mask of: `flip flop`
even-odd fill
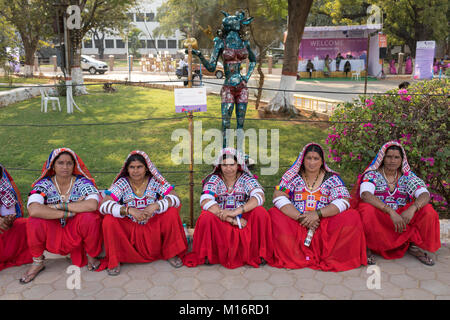
[[[20,284],[26,284],[31,282],[36,278],[39,273],[43,271],[46,267],[45,266],[41,266],[43,267],[36,272],[29,274],[24,275],[21,279],[19,279]],[[26,281],[27,280],[29,281]]]
[[[120,265],[112,269],[107,269],[107,271],[108,275],[112,276],[116,276],[120,274]]]
[[[99,263],[101,262],[97,260],[98,264],[96,265],[95,265],[92,263],[88,263],[87,268],[88,271],[95,271],[99,268],[101,263]]]
[[[175,268],[179,268],[183,266],[183,262],[182,261],[178,256],[175,256],[167,260],[171,265],[171,266]]]

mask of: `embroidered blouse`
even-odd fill
[[[386,180],[380,172],[376,171],[369,171],[363,176],[361,184],[360,194],[367,191],[375,195],[375,196],[395,210],[404,206],[408,203],[415,197],[417,198],[422,192],[429,192],[426,188],[426,184],[411,171],[406,175],[402,175],[398,180],[396,187],[393,192],[390,192],[388,184]]]
[[[17,202],[16,198],[13,192],[13,188],[9,181],[3,177],[0,177],[0,206],[1,214],[2,216],[11,214],[15,213],[15,206]],[[9,209],[11,210],[6,210]]]
[[[329,174],[323,178],[324,180],[317,190],[309,190],[301,175],[297,173],[287,184],[283,179],[277,187],[277,189],[286,192],[289,199],[296,209],[301,213],[308,211],[312,211],[326,207],[335,200],[340,199],[350,198],[350,194],[339,176],[335,174]]]
[[[168,191],[173,188],[169,183],[161,184],[158,180],[153,177],[149,181],[144,193],[142,197],[138,197],[134,192],[129,181],[126,177],[122,177],[112,184],[112,185],[108,191],[111,193],[111,197],[120,204],[139,209],[143,209],[157,201],[164,198],[164,194]],[[144,224],[148,221],[143,221],[139,222],[131,215],[126,216],[138,224]],[[160,213],[159,209],[154,213]]]
[[[53,182],[50,177],[45,177],[36,183],[36,184],[30,193],[27,206],[34,202],[47,205],[48,204],[57,204],[63,202],[61,196]],[[69,196],[67,202],[69,203],[78,201],[81,197],[85,197],[85,201],[92,198],[97,200],[99,200],[98,196],[99,192],[94,185],[90,180],[81,175],[77,175]],[[66,222],[63,217],[61,220],[61,225],[65,226]]]
[[[212,195],[221,209],[233,210],[246,203],[249,200],[251,192],[257,189],[261,189],[262,194],[263,190],[256,178],[252,177],[246,173],[242,173],[231,190],[229,191],[224,181],[220,177],[219,175],[214,174],[204,183],[202,195]]]

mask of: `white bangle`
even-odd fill
[[[291,202],[287,197],[283,196],[276,197],[278,198],[273,199],[273,202],[276,208],[277,207],[280,211],[282,207],[288,204],[291,204]]]
[[[160,209],[158,213],[162,213],[168,210],[168,200],[166,199],[162,199],[157,202],[159,206]]]
[[[208,209],[212,207],[214,205],[218,203],[214,200],[212,200],[208,202],[203,206],[203,210],[208,211]]]
[[[349,202],[347,200],[343,199],[336,199],[332,201],[331,204],[335,205],[339,210],[340,213],[348,209],[349,205]]]

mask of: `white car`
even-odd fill
[[[81,67],[83,71],[88,71],[91,73],[89,74],[94,74],[98,73],[103,74],[108,70],[108,67],[106,63],[98,60],[86,55],[81,55]]]

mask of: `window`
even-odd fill
[[[146,47],[146,40],[140,40],[140,48],[141,48],[145,49]]]
[[[147,22],[148,21],[154,21],[155,19],[155,14],[153,13],[146,13]]]
[[[176,49],[177,47],[177,40],[168,40],[168,48],[171,49]]]
[[[145,17],[146,17],[144,13],[142,13],[138,12],[137,14],[136,12],[136,22],[143,22],[145,21]]]
[[[92,40],[85,40],[84,43],[84,48],[93,48]]]
[[[106,39],[105,42],[105,48],[114,48],[114,40],[112,39]]]
[[[117,39],[116,42],[116,48],[125,48],[125,44],[123,40],[121,39]]]
[[[156,40],[147,40],[147,48],[151,49],[156,48],[155,41]]]
[[[158,48],[165,48],[167,47],[166,42],[166,40],[158,40]]]

